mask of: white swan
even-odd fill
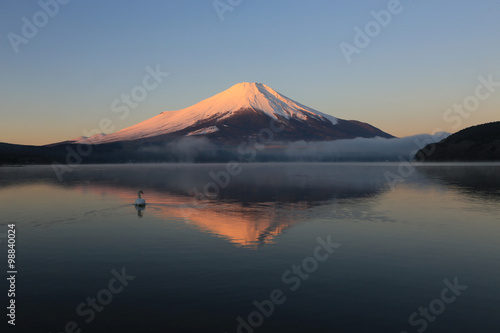
[[[136,199],[135,204],[135,206],[142,207],[144,207],[146,205],[146,201],[145,200],[141,198],[141,194],[144,194],[142,190],[141,190],[139,191],[138,192],[138,199]]]

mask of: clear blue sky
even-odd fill
[[[0,5],[0,142],[31,144],[44,144],[82,136],[82,130],[98,128],[101,119],[110,118],[117,131],[164,111],[184,108],[243,81],[262,82],[296,101],[340,118],[366,121],[398,137],[442,129],[451,132],[471,125],[500,119],[500,87],[479,105],[476,111],[453,122],[443,121],[443,115],[448,108],[474,94],[479,75],[486,77],[491,74],[500,83],[500,1],[401,0],[401,13],[392,15],[391,22],[347,63],[339,45],[342,41],[353,45],[356,25],[362,29],[373,19],[369,11],[386,9],[390,1],[350,1],[244,0],[231,11],[224,12],[222,22],[211,0],[163,1],[73,0],[59,7],[59,11],[44,24],[40,5],[35,1],[1,0]],[[143,82],[147,66],[157,66],[171,74],[122,120],[112,111],[110,103]],[[8,36],[12,33],[22,36],[23,16],[33,23],[33,14],[41,21],[39,30],[15,51]]]

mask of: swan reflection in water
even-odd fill
[[[143,217],[143,211],[145,210],[145,206],[138,206],[136,205],[134,206],[137,212],[137,216],[141,218]]]
[[[143,211],[145,210],[146,202],[145,200],[141,198],[141,194],[143,194],[145,193],[141,190],[140,189],[137,193],[138,197],[135,201],[134,203],[135,209],[136,207],[138,217],[142,217],[143,215]]]

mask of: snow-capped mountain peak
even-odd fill
[[[208,120],[222,120],[230,117],[241,111],[252,109],[259,111],[274,119],[288,119],[292,118],[301,121],[305,121],[310,118],[327,123],[331,126],[337,124],[338,118],[325,114],[301,104],[277,92],[265,84],[259,83],[242,82],[234,85],[228,89],[193,105],[187,108],[175,111],[165,111],[156,116],[137,124],[114,133],[105,135],[101,134],[88,138],[81,137],[72,141],[79,143],[104,143],[142,139],[177,132],[204,122]]]
[[[268,115],[276,119],[280,116],[287,118],[292,117],[300,118],[304,119],[306,115],[315,118],[326,118],[333,124],[337,123],[337,119],[301,104],[277,92],[265,84],[259,83],[242,82],[237,84],[226,90],[194,105],[191,108],[195,109],[202,108],[208,111],[213,111],[217,112],[221,110],[231,111],[231,112],[250,107],[264,112]]]

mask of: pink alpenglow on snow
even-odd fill
[[[137,124],[114,133],[105,135],[98,134],[89,138],[81,137],[73,140],[77,143],[107,143],[111,142],[135,140],[171,133],[184,129],[204,120],[216,118],[220,120],[229,117],[242,110],[252,108],[263,112],[274,119],[283,118],[292,118],[301,119],[314,118],[318,120],[329,122],[334,126],[337,122],[337,118],[323,113],[301,104],[277,92],[265,84],[244,82],[239,83],[224,91],[184,109],[173,111],[165,111],[156,116]],[[218,130],[215,128],[208,128],[204,131],[189,134],[208,133]]]

